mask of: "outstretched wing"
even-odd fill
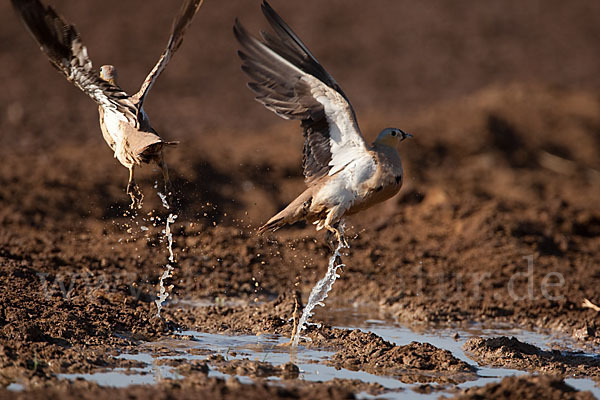
[[[262,6],[263,13],[276,34],[261,32],[262,42],[249,34],[236,19],[234,33],[242,48],[238,53],[243,62],[242,69],[252,80],[247,86],[257,94],[256,99],[266,107],[285,119],[299,119],[304,130],[304,142],[303,163],[305,180],[308,184],[327,174],[333,175],[357,158],[367,154],[368,148],[359,130],[354,111],[349,101],[335,80],[325,70],[292,30],[265,1]]]
[[[133,97],[134,100],[140,109],[147,95],[157,78],[165,68],[172,57],[183,41],[183,37],[192,20],[198,11],[204,0],[185,0],[179,13],[173,23],[172,32],[166,48],[156,64],[147,76],[140,89]]]
[[[67,23],[49,6],[45,7],[39,0],[11,0],[13,6],[30,32],[41,47],[42,51],[47,55],[52,65],[65,75],[67,79],[106,109],[111,109],[118,115],[135,126],[138,126],[137,109],[127,94],[120,87],[111,84],[101,79],[98,72],[93,69],[91,61],[75,27]]]

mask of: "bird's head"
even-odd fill
[[[401,130],[396,128],[386,128],[380,132],[375,141],[376,144],[381,144],[389,146],[395,148],[399,143],[407,138],[412,137],[412,135]]]
[[[117,77],[118,77],[116,68],[112,65],[104,65],[100,67],[100,78],[104,80],[113,85],[117,85]]]

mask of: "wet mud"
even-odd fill
[[[598,381],[600,371],[600,359],[584,354],[566,353],[559,350],[545,351],[534,345],[524,343],[513,337],[500,336],[488,339],[484,339],[477,337],[469,339],[464,346],[465,351],[471,354],[479,365],[492,365],[556,375],[568,375],[573,377],[582,376],[588,376]]]
[[[462,400],[487,398],[502,399],[511,399],[515,398],[528,399],[548,398],[557,399],[594,399],[595,397],[588,392],[579,392],[559,379],[547,376],[532,376],[530,377],[511,377],[505,378],[499,383],[489,384],[482,388],[476,388],[456,396],[453,398]]]

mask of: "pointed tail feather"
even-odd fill
[[[262,234],[267,231],[273,232],[282,227],[289,224],[290,225],[307,218],[312,202],[312,198],[313,188],[308,188],[285,208],[270,219],[265,224],[258,228],[258,233]]]
[[[274,232],[285,225],[287,223],[283,220],[283,216],[279,218],[272,218],[266,223],[257,229],[258,233],[259,234],[261,235],[268,231]]]

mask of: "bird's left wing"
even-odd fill
[[[176,51],[180,46],[183,40],[183,37],[192,20],[198,11],[204,0],[185,0],[178,15],[174,20],[172,30],[167,46],[154,67],[150,72],[143,83],[139,91],[132,97],[140,109],[148,93],[158,77],[165,68]]]
[[[234,33],[242,48],[238,53],[243,62],[242,69],[253,80],[247,86],[257,94],[255,99],[284,119],[301,119],[305,138],[303,164],[305,178],[308,184],[322,176],[335,174],[355,159],[368,154],[368,148],[361,134],[351,105],[335,81],[324,69],[292,30],[265,1],[262,7],[265,16],[277,35],[262,33],[263,41],[249,35],[237,20],[234,27]]]
[[[137,109],[126,92],[116,85],[111,84],[101,79],[98,72],[93,69],[91,61],[88,56],[86,47],[82,42],[76,28],[63,20],[50,6],[46,7],[38,0],[12,0],[13,6],[54,67],[64,74],[66,78],[100,105],[106,109],[114,111],[115,115],[134,126],[138,126]]]

